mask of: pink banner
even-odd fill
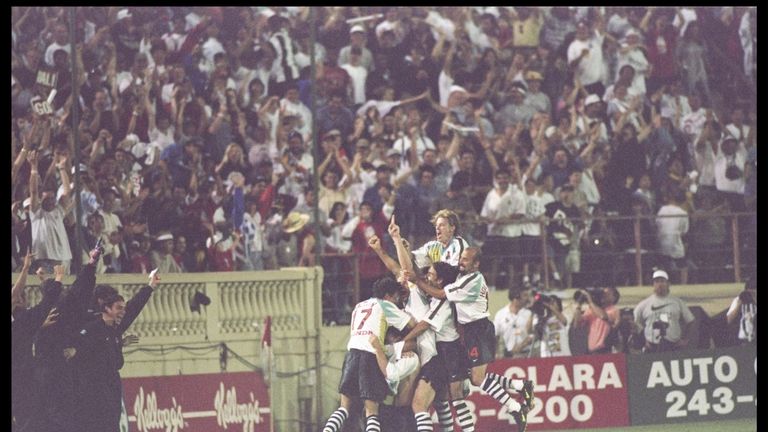
[[[122,380],[126,408],[131,431],[146,432],[156,431],[171,432],[214,432],[218,431],[259,432],[269,432],[271,411],[268,389],[260,373],[252,372],[208,374],[177,376],[126,378]]]
[[[528,415],[528,430],[591,428],[629,425],[626,367],[624,354],[607,354],[601,355],[566,357],[498,360],[489,365],[488,371],[512,378],[530,379],[534,381],[535,405]],[[487,431],[508,431],[516,428],[514,419],[501,408],[497,401],[481,392],[478,388],[474,388],[469,398],[478,430]]]

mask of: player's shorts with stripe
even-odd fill
[[[469,361],[469,367],[471,368],[492,362],[495,357],[496,342],[494,326],[492,322],[486,318],[481,319],[464,325],[464,343]]]
[[[449,342],[436,342],[438,356],[442,359],[449,377],[449,382],[461,381],[468,377],[467,371],[469,366],[469,360],[467,357],[467,352],[464,346],[458,338],[457,340]]]
[[[440,355],[432,357],[424,366],[423,364],[419,373],[419,377],[417,381],[423,379],[431,385],[437,394],[442,393],[447,388],[448,382],[448,375]]]
[[[351,349],[346,353],[342,369],[342,373],[338,392],[352,398],[357,398],[379,402],[382,402],[388,393],[388,385],[385,378],[380,369],[375,355],[369,352],[355,349]]]

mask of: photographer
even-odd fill
[[[753,276],[745,282],[744,290],[733,300],[726,314],[727,323],[730,324],[738,318],[740,319],[738,335],[738,339],[741,344],[753,344],[756,342],[757,322],[757,301],[756,280]]]
[[[688,307],[681,299],[669,295],[669,276],[665,270],[657,270],[652,274],[654,293],[639,303],[634,310],[635,323],[644,328],[645,343],[644,352],[661,352],[672,351],[684,348],[688,345],[687,335],[690,327],[695,318]]]
[[[573,316],[568,317],[563,311],[562,300],[556,296],[549,296],[539,293],[534,296],[534,303],[531,307],[533,314],[533,324],[534,338],[539,340],[539,357],[571,356],[569,342],[569,327],[572,321]]]
[[[589,325],[588,340],[588,353],[593,354],[611,353],[611,346],[605,342],[611,330],[619,324],[619,310],[616,306],[620,296],[618,291],[615,287],[611,286],[592,290],[578,290],[573,299],[578,302],[579,306],[576,310],[573,321],[578,326]],[[583,304],[589,304],[584,312]]]
[[[530,301],[530,291],[526,290],[510,289],[508,296],[510,301],[508,305],[499,310],[495,315],[493,321],[496,335],[500,338],[503,343],[504,349],[504,357],[525,357],[528,355],[533,338],[532,330],[533,322],[533,315],[531,310],[527,307]]]

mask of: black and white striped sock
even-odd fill
[[[453,420],[452,416],[451,407],[448,401],[437,401],[434,405],[436,410],[439,422],[442,432],[454,432],[453,424]]]
[[[417,432],[433,432],[433,428],[432,421],[428,412],[419,412],[414,415],[416,422],[417,428]]]
[[[515,379],[509,378],[493,373],[487,373],[485,377],[491,377],[503,387],[501,388],[519,391],[523,390],[524,381],[520,379]]]
[[[365,432],[381,432],[381,426],[377,415],[371,415],[366,418],[366,427]]]
[[[348,416],[348,411],[344,407],[340,407],[331,415],[326,424],[322,432],[337,432],[341,431],[342,427]]]
[[[456,415],[462,432],[475,432],[475,427],[474,420],[470,411],[469,407],[464,399],[453,400],[453,406],[456,410]]]
[[[504,407],[508,407],[515,411],[519,411],[521,407],[519,403],[511,398],[506,391],[491,375],[499,376],[495,374],[486,374],[485,379],[482,384],[481,387],[484,392],[495,399]]]

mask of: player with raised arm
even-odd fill
[[[465,249],[469,246],[468,242],[458,235],[459,227],[459,219],[456,213],[447,209],[442,209],[433,215],[432,222],[435,227],[436,239],[426,243],[421,247],[412,252],[416,261],[416,265],[420,268],[428,267],[431,264],[439,261],[446,262],[457,267],[461,255]]]

